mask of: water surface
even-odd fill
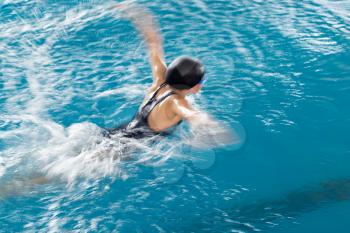
[[[122,139],[108,140],[100,136],[100,127],[113,127],[131,119],[142,100],[144,94],[152,79],[145,44],[131,24],[109,9],[111,2],[99,1],[64,1],[4,0],[0,5],[0,232],[62,232],[66,231],[109,232],[346,232],[350,226],[345,216],[349,216],[350,113],[350,54],[350,4],[348,0],[269,1],[249,0],[136,1],[141,5],[150,9],[158,20],[164,41],[165,56],[168,63],[178,56],[185,54],[200,58],[206,67],[208,80],[202,92],[190,100],[199,108],[205,110],[237,131],[243,143],[199,152],[182,146],[182,140],[187,131],[186,125],[179,129],[174,136],[150,146],[147,142],[128,142],[140,149],[133,154],[134,159],[122,161],[112,159]],[[51,178],[50,182],[33,185],[41,175]]]

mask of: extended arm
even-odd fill
[[[154,24],[146,25],[148,26],[139,25],[135,23],[136,26],[141,33],[147,43],[149,51],[150,60],[154,81],[152,86],[157,87],[162,84],[165,80],[166,65],[164,60],[162,40]]]
[[[114,7],[123,10],[124,17],[130,19],[142,36],[146,42],[149,50],[149,57],[151,65],[153,76],[153,83],[152,88],[156,88],[165,81],[166,64],[164,60],[162,39],[159,33],[157,25],[153,16],[140,7],[121,4],[119,4]]]

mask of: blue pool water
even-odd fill
[[[141,102],[146,89],[152,81],[145,44],[131,24],[109,9],[112,3],[100,0],[79,1],[51,0],[1,0],[0,5],[0,232],[281,232],[285,233],[304,232],[349,232],[350,200],[350,16],[350,2],[346,0],[280,0],[199,0],[183,1],[139,0],[138,4],[151,10],[158,21],[163,38],[167,63],[182,54],[194,56],[202,60],[207,70],[207,82],[201,93],[190,99],[195,105],[231,127],[240,136],[240,143],[227,146],[199,151],[183,146],[188,130],[185,124],[171,137],[153,144],[144,141],[127,143],[140,149],[133,152],[133,158],[124,160],[114,159],[121,138],[107,139],[100,136],[100,127],[113,127],[131,119]],[[39,182],[42,176],[48,177],[49,182]]]

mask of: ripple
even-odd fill
[[[338,43],[338,41],[330,37],[328,32],[334,32],[335,28],[331,25],[329,26],[328,22],[336,20],[334,15],[330,14],[321,5],[317,5],[312,3],[302,3],[291,1],[284,1],[279,4],[272,4],[269,12],[269,16],[262,14],[272,24],[279,29],[284,36],[297,40],[302,47],[306,49],[324,54],[333,54],[341,52],[344,48]],[[315,15],[316,12],[319,17],[310,17]]]
[[[181,150],[182,141],[174,138],[149,145],[146,141],[139,142],[129,141],[131,148],[137,149],[135,159],[123,161],[118,157],[120,146],[126,139],[117,137],[110,140],[103,138],[99,127],[91,122],[98,122],[99,126],[114,126],[127,119],[134,113],[152,79],[145,45],[129,22],[108,9],[112,3],[100,1],[86,1],[44,2],[29,0],[5,1],[0,4],[0,61],[0,109],[2,113],[0,117],[0,186],[12,179],[34,173],[52,178],[52,183],[26,188],[22,194],[10,199],[1,199],[1,218],[9,231],[97,231],[102,231],[189,232],[201,229],[212,231],[253,232],[282,225],[281,220],[309,210],[310,200],[294,198],[320,192],[294,192],[284,198],[244,205],[241,198],[251,190],[227,180],[216,180],[215,161],[223,163],[232,162],[214,150],[193,151],[188,154]],[[139,2],[153,11],[160,22],[160,29],[164,38],[165,54],[168,62],[183,53],[201,58],[207,69],[208,83],[201,94],[194,98],[197,108],[205,108],[215,117],[226,122],[234,131],[237,141],[224,149],[231,151],[239,150],[246,142],[245,126],[237,121],[252,124],[251,118],[263,124],[262,131],[279,132],[293,129],[297,123],[318,127],[342,120],[349,123],[349,117],[343,116],[339,104],[347,99],[348,83],[347,57],[349,33],[349,1],[316,0],[305,2],[287,1],[210,1],[204,0],[163,2],[143,0]],[[339,98],[324,89],[340,90]],[[329,188],[345,184],[334,182]],[[312,201],[311,209],[321,205]],[[252,135],[261,131],[252,129]],[[17,184],[26,184],[19,178]],[[14,208],[13,203],[23,208]],[[334,148],[330,143],[326,148]],[[249,153],[243,157],[249,159]]]
[[[320,124],[330,123],[339,120],[339,110],[336,104],[330,99],[326,97],[318,96],[308,96],[305,100],[298,102],[298,111],[301,112],[300,117],[303,123],[303,124],[314,125],[316,127]]]

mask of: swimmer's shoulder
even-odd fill
[[[190,105],[186,98],[177,94],[173,94],[167,98],[166,102],[170,103],[171,105],[175,105],[187,107],[190,107]],[[154,84],[148,89],[147,93],[146,98],[147,100],[159,87],[159,85]]]
[[[190,105],[187,99],[183,96],[177,95],[178,94],[174,94],[169,97],[169,102],[171,103],[172,107],[173,108],[180,107],[184,107],[189,108],[190,106]]]

